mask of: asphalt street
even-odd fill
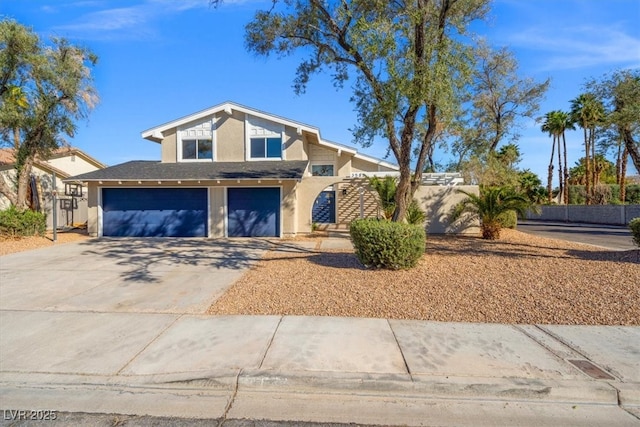
[[[620,226],[613,226],[593,224],[564,223],[537,221],[528,221],[519,221],[517,228],[520,231],[531,234],[574,242],[589,244],[616,250],[630,250],[638,248],[633,243],[629,228]]]

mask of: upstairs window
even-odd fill
[[[334,176],[334,169],[333,165],[328,165],[324,164],[326,165],[311,165],[311,170],[312,176]]]
[[[211,139],[186,139],[182,141],[182,160],[209,160],[213,159],[213,145]]]
[[[282,137],[250,137],[250,155],[252,159],[260,159],[262,158],[267,159],[282,158]]]

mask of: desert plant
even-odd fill
[[[377,177],[370,178],[369,182],[372,188],[378,193],[383,214],[386,219],[391,219],[396,207],[395,199],[397,184],[397,182],[395,178],[391,176],[385,176],[384,179]]]
[[[0,212],[0,235],[19,236],[25,236],[44,235],[46,227],[46,214],[30,210],[19,210],[14,206]]]
[[[481,187],[479,196],[462,190],[457,190],[468,197],[455,206],[450,217],[450,221],[454,221],[461,217],[465,212],[479,217],[481,225],[482,239],[494,240],[499,239],[502,226],[500,219],[506,212],[513,211],[521,217],[525,216],[528,210],[532,208],[531,202],[524,196],[515,192],[511,189],[506,187]]]
[[[498,219],[502,227],[502,228],[515,229],[516,229],[517,225],[517,213],[513,210],[505,212],[498,217]]]
[[[409,206],[408,205],[406,216],[405,216],[407,223],[414,225],[423,225],[426,219],[426,213],[420,207],[419,202],[415,199],[413,199]]]
[[[354,246],[356,254],[361,263],[367,267],[378,268],[384,268],[393,270],[413,268],[425,252],[426,233],[423,226],[367,218],[353,220],[350,225],[350,233]]]
[[[629,227],[631,231],[633,241],[639,248],[640,246],[640,217],[639,217],[632,219],[629,223]]]

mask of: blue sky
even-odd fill
[[[341,90],[334,89],[329,78],[317,75],[310,83],[306,94],[298,96],[293,93],[292,83],[299,56],[284,59],[255,57],[244,50],[244,26],[252,17],[256,9],[269,7],[271,0],[227,0],[219,9],[210,8],[207,0],[0,0],[0,15],[11,17],[45,37],[60,36],[92,49],[100,58],[93,76],[102,101],[86,122],[79,123],[78,133],[69,142],[109,165],[136,159],[160,159],[160,145],[141,139],[141,131],[229,100],[318,127],[325,139],[352,145],[351,129],[356,120],[348,86]],[[477,26],[476,31],[496,47],[506,46],[514,52],[520,64],[520,74],[541,81],[550,77],[551,85],[539,114],[556,109],[569,110],[569,101],[580,93],[585,80],[620,68],[640,68],[640,0],[495,0],[488,23]],[[545,180],[551,141],[532,120],[522,123],[519,145],[523,154],[522,168],[529,168]],[[569,164],[581,158],[582,134],[576,131],[568,133]],[[361,151],[380,158],[387,152],[384,140]],[[446,161],[446,154],[438,152],[435,160]]]

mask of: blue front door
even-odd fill
[[[336,223],[335,195],[335,191],[322,191],[315,200],[312,210],[312,221],[315,223]]]

